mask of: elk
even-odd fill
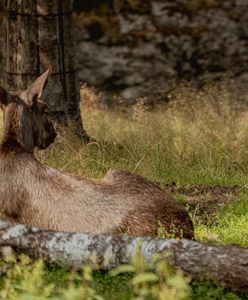
[[[112,234],[129,233],[136,236],[156,236],[159,222],[167,233],[187,238],[194,238],[193,224],[185,208],[156,184],[151,182],[140,176],[129,172],[116,170],[109,170],[102,181],[95,181],[64,172],[40,163],[34,156],[34,148],[44,149],[54,142],[56,134],[53,124],[49,119],[49,115],[46,104],[39,99],[48,81],[50,70],[48,69],[33,82],[27,90],[11,93],[0,87],[0,103],[3,113],[3,131],[0,149],[0,200],[1,218],[11,221],[50,230]]]

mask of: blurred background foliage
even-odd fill
[[[200,89],[210,83],[223,82],[232,94],[232,98],[239,101],[248,103],[246,88],[248,83],[248,2],[244,0],[177,0],[173,1],[165,0],[146,0],[142,1],[132,0],[95,0],[87,1],[73,0],[73,26],[76,42],[77,65],[80,81],[102,92],[102,105],[118,104],[121,100],[128,104],[131,102],[127,99],[137,99],[136,102],[145,97],[147,102],[152,103],[158,100],[169,101],[168,94],[177,87],[178,82],[185,81]],[[0,0],[0,11],[3,12],[3,0]]]

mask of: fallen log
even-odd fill
[[[121,264],[130,264],[139,246],[141,253],[148,263],[156,253],[167,253],[166,258],[173,266],[181,269],[184,273],[189,275],[194,278],[206,278],[224,286],[242,292],[248,292],[248,248],[244,248],[232,246],[224,246],[210,245],[184,239],[180,240],[143,237],[114,236],[80,233],[56,232],[33,228],[20,224],[15,224],[3,221],[0,221],[0,246],[10,246],[15,250],[26,254],[33,258],[43,258],[46,262],[56,264],[60,266],[67,266],[80,269],[83,265],[90,264],[93,268],[103,270],[109,270]]]

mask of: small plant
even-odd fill
[[[111,271],[110,273],[113,277],[121,273],[130,273],[134,274],[131,283],[134,294],[134,300],[156,299],[161,300],[181,300],[190,299],[191,291],[189,284],[190,279],[183,276],[181,272],[175,270],[168,264],[166,260],[159,255],[156,256],[148,266],[145,262],[144,256],[143,256],[140,251],[142,244],[137,249],[135,256],[133,258],[131,265],[122,265]]]
[[[186,197],[185,195],[178,193],[176,195],[176,200],[180,203],[186,205],[187,202]]]
[[[92,271],[89,267],[85,267],[80,273],[68,273],[69,277],[68,280],[63,287],[59,288],[52,283],[47,283],[45,280],[45,269],[43,261],[39,260],[34,263],[26,256],[21,255],[19,263],[15,265],[12,269],[8,271],[7,275],[4,279],[2,288],[0,292],[0,299],[17,300],[31,299],[34,300],[44,300],[48,299],[57,300],[57,299],[64,300],[103,300],[103,298],[99,296],[91,286],[93,280]]]
[[[176,229],[176,228],[172,226],[171,232],[169,234],[166,230],[163,225],[160,221],[158,221],[157,236],[157,237],[162,238],[177,238],[175,239],[182,238],[183,236],[183,232],[180,232],[179,236]],[[173,233],[174,232],[176,233]]]

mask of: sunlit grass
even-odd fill
[[[197,239],[204,242],[208,242],[222,244],[229,244],[243,246],[248,247],[248,192],[242,194],[238,197],[236,201],[228,205],[222,209],[217,218],[216,217],[211,225],[199,225],[195,226]]]
[[[231,185],[235,184],[242,185],[247,184],[248,164],[248,109],[241,110],[227,101],[217,105],[209,101],[203,93],[202,98],[191,99],[189,94],[186,102],[179,101],[169,107],[148,113],[134,108],[130,109],[129,113],[123,114],[111,111],[92,109],[82,109],[84,124],[87,131],[97,142],[84,145],[76,139],[70,136],[66,136],[46,151],[37,153],[42,161],[65,170],[75,172],[89,177],[98,178],[102,177],[107,170],[112,167],[134,171],[163,184],[174,181],[180,184],[193,184],[197,183]]]

